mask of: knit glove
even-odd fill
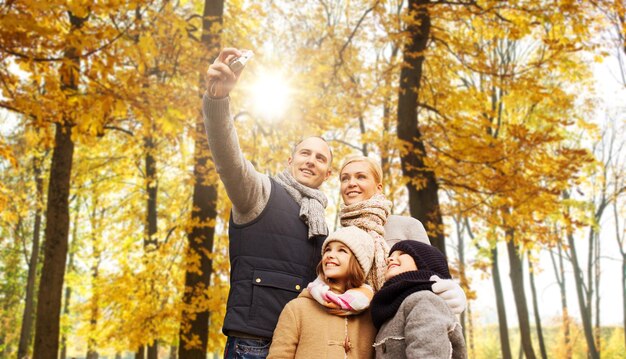
[[[432,286],[432,291],[444,300],[454,314],[461,314],[465,309],[467,300],[465,294],[460,285],[455,282],[451,279],[441,279],[436,275],[430,276],[430,281],[436,281]]]

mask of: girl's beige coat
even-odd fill
[[[289,358],[303,359],[320,358],[359,358],[365,359],[374,357],[373,344],[376,332],[371,320],[369,309],[360,314],[343,317],[328,313],[325,308],[313,299],[306,288],[298,297],[287,304],[281,314],[273,338],[268,359]],[[344,348],[346,333],[349,340],[350,349],[347,354]]]

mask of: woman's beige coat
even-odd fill
[[[309,294],[308,290],[304,289],[298,297],[287,304],[281,313],[271,344],[268,359],[289,358],[303,359],[318,358],[361,358],[365,359],[374,357],[373,343],[375,338],[376,332],[371,320],[369,309],[359,315],[339,316],[331,314]],[[347,354],[345,349],[346,343],[349,348]]]

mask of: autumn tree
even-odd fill
[[[142,82],[137,80],[134,68],[127,63],[134,49],[137,55],[146,58],[155,55],[153,42],[145,41],[133,49],[132,37],[139,14],[147,13],[151,7],[157,13],[172,7],[165,3],[139,2],[130,4],[128,9],[116,9],[116,16],[109,16],[110,10],[107,4],[62,5],[51,3],[31,9],[28,4],[13,2],[3,7],[3,25],[13,21],[16,26],[3,26],[1,55],[4,64],[14,64],[30,78],[26,79],[18,71],[4,68],[2,74],[3,91],[2,106],[22,114],[27,125],[45,127],[48,123],[57,127],[50,172],[48,207],[46,211],[45,253],[42,286],[39,292],[35,357],[54,355],[58,351],[59,317],[63,279],[67,250],[70,180],[75,143],[93,135],[102,136],[107,128],[127,131],[124,125],[129,108],[137,112],[154,105],[158,113],[170,102],[141,95]],[[179,31],[179,36],[171,36],[171,41],[186,37],[185,21],[170,21],[172,31]],[[157,92],[163,97],[173,95],[162,87]],[[176,56],[170,56],[170,66],[177,68]],[[65,33],[50,29],[65,28]],[[150,17],[151,22],[157,17]]]
[[[79,351],[92,357],[134,351],[139,358],[146,354],[140,348],[170,345],[169,352],[180,357],[200,357],[223,348],[222,326],[229,276],[227,224],[231,206],[211,164],[200,111],[204,72],[221,47],[251,48],[256,53],[229,99],[242,150],[260,173],[274,174],[283,170],[293,144],[303,135],[322,135],[330,140],[337,169],[344,157],[355,152],[379,158],[385,173],[385,192],[394,203],[394,213],[411,214],[426,224],[434,243],[444,248],[444,225],[456,221],[457,246],[448,240],[447,250],[452,271],[458,273],[472,301],[473,273],[485,273],[493,282],[500,327],[476,341],[472,340],[481,326],[468,324],[470,346],[475,355],[512,357],[506,306],[516,305],[525,357],[533,357],[537,348],[524,287],[529,263],[539,273],[542,263],[533,261],[547,248],[570,251],[555,258],[560,286],[588,275],[584,264],[570,277],[564,259],[580,246],[580,234],[590,229],[589,206],[579,198],[562,199],[564,190],[589,192],[579,170],[591,159],[572,134],[588,129],[590,110],[580,96],[588,87],[586,65],[579,54],[594,26],[588,3],[528,1],[405,1],[174,2],[145,0],[120,4],[11,1],[0,7],[0,106],[17,114],[15,137],[0,137],[0,277],[6,279],[0,287],[0,340],[4,355],[29,352],[26,305],[18,299],[35,291],[37,210],[46,218],[46,294],[56,293],[36,322],[53,328],[39,334],[48,356],[61,333],[63,358]],[[279,84],[290,85],[289,99],[267,114],[258,108],[258,95],[278,94],[267,89]],[[329,219],[341,206],[335,175],[323,187],[330,200]],[[563,332],[570,332],[571,356],[584,345],[572,342],[580,328],[570,325],[566,302],[563,306]],[[508,258],[516,302],[505,303],[506,276],[499,272]],[[580,297],[596,306],[601,302],[594,277],[592,301],[583,289]],[[623,212],[623,202],[613,201],[608,207],[617,219]],[[46,200],[47,185],[53,193],[47,211],[35,204]],[[542,325],[537,303],[534,309],[536,328]],[[257,82],[266,76],[272,81],[259,89]],[[582,335],[595,324],[584,319]],[[50,315],[57,306],[63,312],[60,319]],[[47,149],[55,148],[52,158],[40,156]],[[61,303],[59,281],[65,285],[65,297]],[[463,320],[472,321],[471,303]],[[612,2],[594,1],[593,7],[605,6]],[[607,177],[619,182],[620,170]],[[623,245],[619,223],[614,232]],[[613,353],[618,336],[610,338]]]
[[[623,231],[620,231],[619,210],[619,204],[623,195],[626,190],[622,179],[623,169],[619,164],[623,162],[622,153],[624,143],[614,138],[612,132],[617,131],[616,127],[611,126],[607,126],[608,133],[603,133],[603,142],[609,142],[604,147],[608,147],[610,155],[608,159],[607,167],[611,173],[608,180],[612,183],[611,195],[611,199],[615,224],[615,234],[618,246],[622,259],[622,292],[623,310],[624,314],[623,323],[624,330],[626,331],[626,250]],[[608,33],[608,38],[607,51],[611,59],[617,60],[617,70],[615,76],[622,89],[626,89],[626,4],[622,1],[598,1],[594,3],[605,17],[607,21]],[[612,119],[615,115],[609,112],[607,120],[609,124],[619,122],[618,118]],[[624,109],[621,108],[616,111],[619,112]]]
[[[6,277],[3,291],[3,307],[6,311],[1,315],[6,321],[2,331],[3,355],[16,355],[13,351],[17,348],[17,355],[21,357],[29,355],[34,317],[36,290],[40,267],[40,254],[42,215],[42,209],[44,201],[44,192],[46,148],[50,144],[49,133],[22,126],[18,119],[19,115],[3,113],[4,128],[1,133],[5,140],[0,146],[5,151],[0,158],[0,166],[3,175],[1,181],[3,186],[0,190],[0,238],[4,238],[2,246],[2,263]],[[14,308],[12,305],[15,295],[23,296],[23,306],[19,300]],[[15,285],[20,282],[24,283],[23,288]],[[20,320],[13,316],[19,314]],[[7,308],[11,308],[12,314]]]
[[[554,194],[576,176],[579,167],[569,165],[569,161],[578,156],[586,156],[583,150],[562,146],[569,134],[561,130],[568,121],[555,108],[568,109],[571,117],[581,116],[574,109],[574,95],[561,89],[565,81],[577,81],[584,72],[581,66],[572,60],[576,42],[588,35],[579,26],[586,18],[570,22],[562,17],[547,18],[540,7],[518,7],[516,3],[494,3],[489,6],[450,7],[430,19],[449,26],[435,26],[431,34],[434,42],[425,62],[427,86],[420,96],[418,104],[425,117],[421,130],[432,156],[426,158],[427,167],[433,168],[442,187],[457,193],[458,206],[465,212],[476,214],[494,234],[491,238],[506,242],[524,351],[527,357],[534,357],[530,332],[526,297],[523,286],[522,256],[534,242],[545,240],[540,237],[529,239],[527,228],[518,227],[523,223],[534,223],[533,217],[544,216],[558,208],[559,199]],[[565,45],[552,45],[552,38],[562,38],[566,32],[574,34],[572,42]],[[545,233],[545,229],[538,226],[535,233]],[[471,17],[474,12],[481,12],[481,17]]]
[[[181,359],[192,358],[205,358],[209,334],[210,311],[205,305],[197,305],[201,301],[210,285],[213,270],[211,256],[213,250],[215,221],[217,214],[217,180],[210,155],[206,134],[200,108],[196,114],[194,134],[195,147],[194,158],[194,181],[190,227],[188,232],[187,265],[185,276],[185,283],[182,314],[180,326],[178,355]],[[223,0],[211,1],[207,0],[204,4],[204,9],[202,15],[200,45],[205,51],[206,55],[201,57],[207,65],[218,54],[220,49],[219,32],[222,23],[224,4]],[[203,80],[205,67],[199,67],[198,93],[202,96],[205,85]]]
[[[79,121],[75,112],[69,110],[82,104],[76,96],[78,92],[82,51],[86,51],[77,40],[82,36],[89,11],[85,8],[79,6],[62,10],[54,4],[39,7],[37,12],[28,11],[27,4],[12,3],[2,8],[3,17],[15,22],[15,26],[3,26],[2,43],[2,62],[12,60],[23,66],[22,71],[32,69],[43,64],[48,65],[49,72],[37,72],[36,78],[30,84],[30,91],[22,85],[22,80],[14,73],[4,70],[3,75],[3,93],[9,94],[8,100],[2,100],[2,106],[22,114],[26,120],[40,123],[47,120],[55,125],[55,137],[50,170],[49,194],[47,203],[45,237],[44,260],[37,304],[37,314],[34,357],[56,357],[58,350],[59,322],[61,295],[67,250],[69,185],[74,147],[72,128]],[[54,33],[48,29],[66,23],[67,32],[52,38],[48,35]],[[48,16],[48,22],[35,27],[25,28],[16,25],[22,23],[34,25],[34,19]],[[37,86],[45,86],[45,96],[37,99]],[[36,97],[38,106],[33,108],[32,102]],[[42,45],[44,49],[41,53],[38,45]],[[67,15],[63,14],[63,10],[67,10]],[[48,117],[44,118],[44,112]]]
[[[427,155],[418,120],[418,100],[422,81],[425,53],[430,37],[431,25],[430,0],[412,0],[407,3],[408,12],[406,30],[407,36],[403,50],[403,65],[401,69],[398,101],[397,130],[398,137],[404,147],[401,155],[403,174],[411,180],[407,184],[411,215],[421,221],[428,231],[431,242],[445,254],[446,252],[442,218],[439,203],[438,191],[439,187],[434,172],[427,167],[424,159]]]
[[[4,284],[0,290],[2,299],[0,306],[2,313],[0,341],[1,352],[3,356],[29,355],[29,347],[32,342],[32,327],[34,319],[35,292],[40,265],[38,266],[41,229],[41,214],[44,192],[43,183],[45,151],[45,146],[48,141],[35,130],[20,125],[16,115],[3,112],[4,127],[2,131],[3,140],[0,146],[0,166],[2,170],[0,194],[0,239],[0,265]]]

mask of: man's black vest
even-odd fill
[[[265,208],[256,219],[246,224],[240,225],[234,223],[231,216],[229,227],[229,249],[231,269],[230,278],[230,288],[223,328],[225,334],[235,331],[261,337],[271,338],[282,310],[287,303],[298,295],[316,277],[315,269],[321,258],[321,246],[325,238],[323,235],[308,240],[308,227],[299,217],[300,207],[280,184],[271,179],[271,190],[269,200]]]

